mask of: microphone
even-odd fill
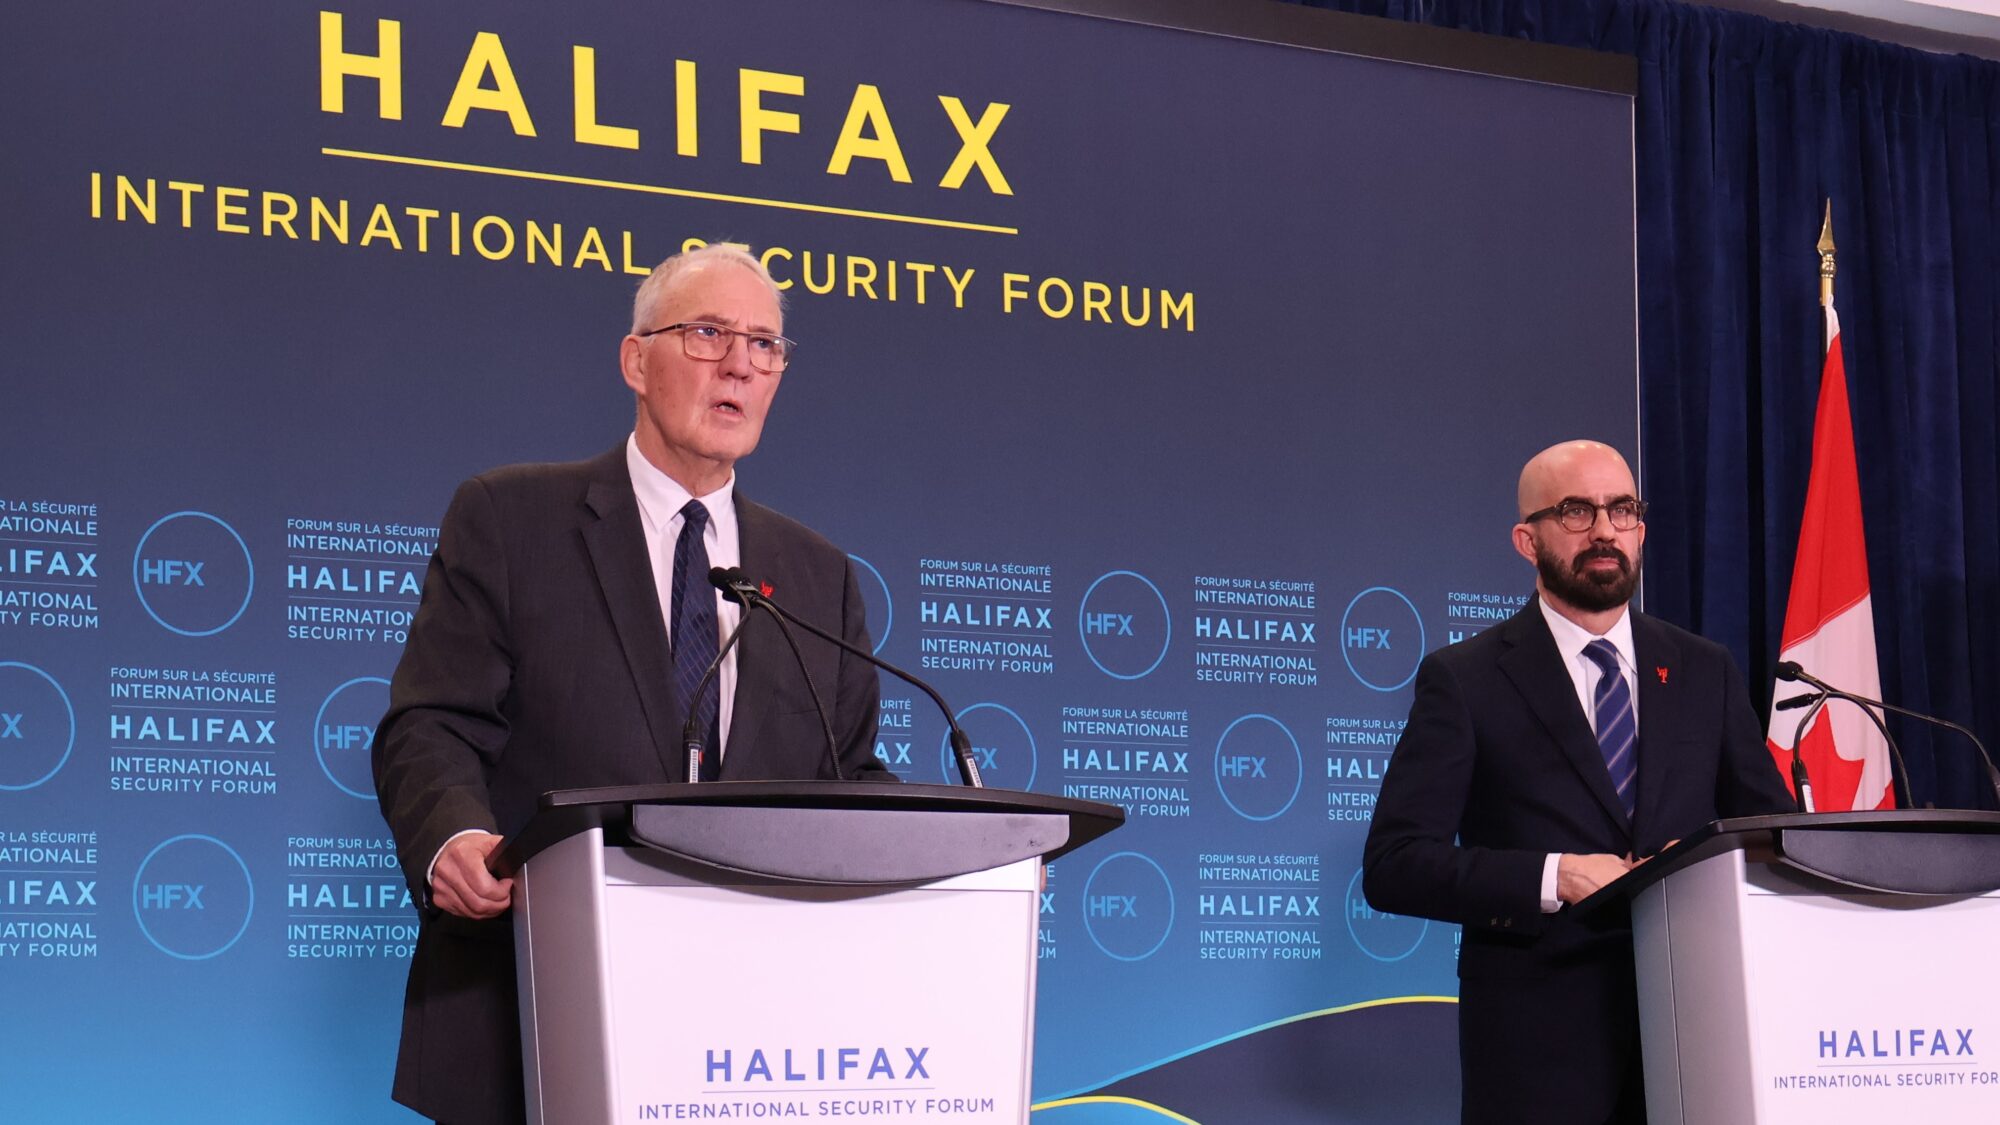
[[[1891,756],[1891,775],[1892,789],[1899,773],[1903,781],[1902,808],[1914,808],[1915,804],[1908,782],[1908,772],[1898,747],[1878,712],[1868,705],[1883,706],[1870,700],[1844,692],[1808,673],[1795,661],[1781,661],[1773,671],[1777,679],[1790,682],[1803,682],[1819,690],[1822,705],[1827,699],[1841,699],[1859,706],[1882,734]],[[1793,747],[1795,762],[1799,761],[1800,745],[1804,731],[1817,709],[1801,719]]]
[[[1980,739],[1969,729],[1952,721],[1842,691],[1805,672],[1798,662],[1786,661],[1777,665],[1776,674],[1779,679],[1806,683],[1833,697],[1845,699],[1858,705],[1868,712],[1888,740],[1886,727],[1870,708],[1878,708],[1960,733],[1974,746],[1997,800],[2000,800],[2000,768],[1996,768],[1992,755]],[[1888,741],[1896,764],[1903,771],[1906,797],[1908,790],[1908,771],[1894,742]]]
[[[748,619],[747,613],[737,624],[720,647],[717,655],[705,669],[690,695],[689,715],[682,729],[682,743],[687,755],[687,780],[691,783],[699,782],[700,763],[705,749],[702,734],[697,728],[697,713],[692,701],[700,699],[710,679],[718,675],[724,659],[736,644]]]
[[[729,599],[745,606],[757,605],[763,607],[781,622],[789,621],[817,637],[918,688],[928,695],[942,713],[949,727],[949,739],[963,784],[972,787],[983,787],[969,738],[959,725],[952,710],[940,694],[926,682],[847,641],[791,614],[762,593],[761,587],[741,567],[719,568],[711,569],[709,578]]]

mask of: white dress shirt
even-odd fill
[[[691,498],[700,500],[710,515],[702,538],[711,567],[731,568],[741,566],[740,534],[733,498],[734,475],[716,491],[697,498],[678,482],[652,465],[638,450],[635,436],[627,442],[627,462],[640,512],[660,606],[670,644],[676,635],[672,618],[671,587],[675,551],[684,521],[680,511]],[[725,657],[719,672],[718,760],[726,753],[738,673],[738,649],[732,649]],[[707,574],[687,576],[690,592],[704,591],[717,602],[718,642],[735,628],[742,610],[707,582]]]
[[[1545,599],[1538,599],[1537,604],[1549,628],[1578,697],[1582,712],[1595,734],[1595,692],[1603,673],[1598,664],[1584,653],[1585,646],[1600,638],[1552,609]],[[1617,653],[1620,671],[1626,682],[1633,706],[1635,732],[1638,725],[1636,663],[1630,613],[1627,609],[1601,638],[1610,642]],[[1553,913],[1563,906],[1557,894],[1557,877],[1560,853],[1550,853],[1545,861],[1540,893],[1542,912]]]

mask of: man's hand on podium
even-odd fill
[[[502,836],[481,832],[469,832],[451,839],[441,851],[431,872],[432,901],[446,912],[470,919],[486,919],[499,916],[511,906],[512,879],[495,879],[487,868],[487,859],[503,842]]]
[[[1610,854],[1565,854],[1559,856],[1557,872],[1557,896],[1563,903],[1573,905],[1623,875],[1636,865],[1629,858]]]

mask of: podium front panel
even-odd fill
[[[525,944],[522,1004],[531,1119],[554,1124],[731,1118],[1026,1122],[1030,1095],[1039,859],[915,885],[863,887],[815,885],[730,873],[644,848],[605,847],[594,829],[545,851],[523,868],[532,918],[517,924]]]
[[[2000,1122],[2000,893],[1960,897],[1869,894],[1846,891],[1735,851],[1699,863],[1641,894],[1633,910],[1641,984],[1650,1119],[1655,1122],[1811,1123],[1815,1125],[1877,1125],[1881,1122]]]

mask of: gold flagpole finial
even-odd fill
[[[1833,283],[1836,270],[1835,261],[1835,247],[1831,224],[1831,202],[1829,197],[1826,204],[1822,230],[1816,247],[1820,256],[1820,298],[1823,305],[1830,305],[1833,300]]]

